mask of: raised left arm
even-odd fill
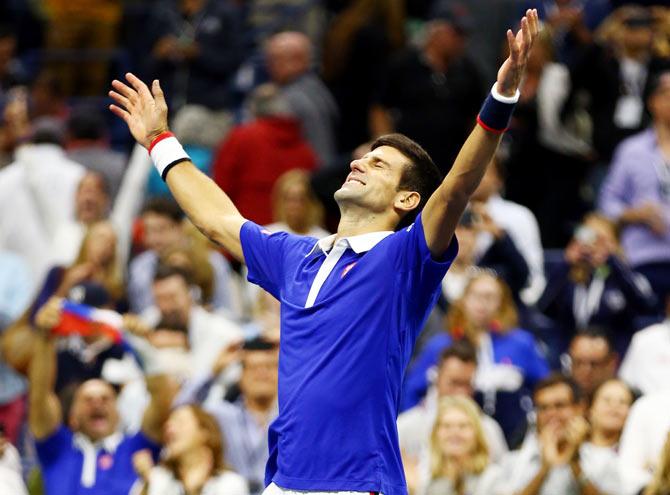
[[[153,375],[146,377],[146,385],[151,398],[143,417],[141,429],[145,436],[157,443],[162,443],[163,426],[169,415],[172,407],[173,400],[177,393],[178,389],[178,385],[174,379],[167,375]]]
[[[439,258],[446,252],[460,218],[471,196],[479,185],[488,165],[492,159],[505,129],[494,129],[483,120],[478,118],[478,124],[472,132],[461,149],[450,171],[438,189],[429,199],[422,213],[422,221],[428,247],[434,257]],[[539,31],[538,15],[536,9],[529,9],[521,20],[521,28],[515,36],[511,30],[506,31],[510,54],[498,72],[497,81],[492,94],[496,101],[492,101],[493,106],[502,105],[515,97],[534,41]],[[494,116],[499,119],[499,113]]]

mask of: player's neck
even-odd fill
[[[394,221],[389,215],[372,213],[366,210],[350,209],[343,211],[338,225],[337,234],[337,239],[374,232],[387,231],[393,231],[395,226]]]

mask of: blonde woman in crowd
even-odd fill
[[[524,413],[521,407],[521,399],[529,393],[537,382],[548,374],[548,366],[531,333],[518,327],[517,311],[509,287],[491,271],[482,270],[470,279],[464,290],[463,296],[451,306],[447,315],[445,331],[434,336],[427,343],[406,377],[403,401],[404,408],[414,406],[420,399],[428,387],[427,371],[437,363],[440,353],[455,340],[467,339],[476,347],[478,355],[478,365],[474,385],[483,395],[483,410],[498,421],[509,441],[523,426]]]
[[[146,451],[138,452],[133,458],[134,467],[141,479],[130,492],[134,495],[248,495],[247,483],[241,476],[228,469],[224,462],[222,437],[216,419],[196,405],[186,405],[177,408],[171,413],[164,427],[164,449],[162,453],[162,462],[158,465],[154,465],[150,453]]]
[[[430,455],[430,477],[423,495],[496,495],[501,487],[500,481],[502,477],[500,468],[490,462],[489,452],[481,422],[481,413],[475,402],[469,398],[452,396],[440,399],[437,418],[432,431]]]
[[[284,231],[295,234],[314,237],[318,239],[329,235],[329,233],[321,227],[324,219],[324,212],[323,207],[314,194],[311,187],[309,173],[303,170],[297,169],[286,172],[280,176],[273,187],[272,198],[273,217],[275,222],[266,226],[271,232]]]

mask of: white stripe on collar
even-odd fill
[[[377,231],[338,239],[341,240],[346,240],[351,249],[358,254],[369,251],[382,240],[395,232],[391,231]],[[326,255],[332,248],[337,237],[337,233],[321,239],[314,244],[314,246],[307,255],[308,257],[318,249]]]
[[[78,432],[73,435],[73,447],[81,452],[83,456],[83,463],[80,481],[82,486],[86,487],[90,487],[94,485],[96,480],[97,462],[97,456],[99,451],[104,449],[108,454],[113,455],[125,436],[118,431],[94,443],[85,435]]]

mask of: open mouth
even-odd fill
[[[348,176],[345,182],[346,183],[358,183],[364,185],[365,185],[365,182],[356,177]]]

